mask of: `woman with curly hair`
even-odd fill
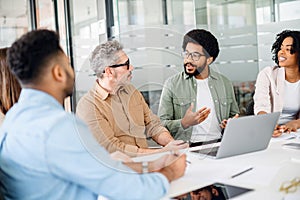
[[[5,115],[9,109],[13,106],[13,104],[17,102],[18,99],[20,94],[21,88],[19,83],[15,77],[11,72],[8,66],[7,61],[7,52],[8,48],[1,48],[0,51],[0,64],[1,68],[0,75],[0,125],[1,125]]]
[[[272,67],[266,67],[258,74],[254,98],[254,110],[255,114],[262,114],[274,112],[281,112],[278,124],[274,130],[273,137],[279,137],[282,133],[296,131],[300,128],[300,56],[300,31],[285,30],[277,35],[276,40],[272,46],[273,59],[277,65]]]

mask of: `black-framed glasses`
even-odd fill
[[[198,52],[193,52],[189,53],[188,51],[183,51],[182,54],[182,56],[186,59],[190,58],[188,57],[191,56],[191,58],[193,61],[197,61],[199,60],[201,56],[205,56],[206,58],[206,55]]]
[[[121,64],[119,64],[108,66],[114,68],[115,68],[123,66],[127,66],[127,70],[129,70],[130,66],[130,62],[129,57],[128,59],[125,63]]]

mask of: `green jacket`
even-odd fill
[[[194,77],[190,77],[183,72],[181,72],[171,77],[165,82],[161,97],[158,111],[158,115],[160,118],[164,126],[171,132],[172,136],[176,139],[181,139],[185,141],[189,141],[191,137],[192,131],[192,126],[186,129],[181,126],[181,120],[184,116],[187,110],[190,106],[193,101],[194,105],[194,112],[197,104],[196,102],[197,98],[197,85],[196,81]],[[208,78],[208,82],[213,101],[215,106],[216,114],[219,124],[223,120],[233,116],[240,112],[236,101],[234,92],[233,87],[231,81],[224,76],[210,69],[210,74]]]

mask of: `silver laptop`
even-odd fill
[[[204,154],[210,157],[217,158],[222,158],[263,150],[267,148],[281,112],[275,112],[268,114],[247,116],[229,120],[226,127],[221,141],[220,146],[218,146],[196,150],[191,150],[191,152],[200,154]]]

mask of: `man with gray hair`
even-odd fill
[[[133,66],[130,63],[130,61],[123,49],[122,45],[117,41],[109,41],[96,47],[92,53],[90,59],[91,67],[97,75],[97,80],[92,89],[80,99],[77,105],[77,115],[88,124],[91,131],[99,143],[103,146],[110,152],[120,151],[132,156],[142,153],[150,153],[163,151],[183,149],[189,147],[181,140],[175,141],[167,129],[163,127],[158,117],[151,112],[142,95],[130,82],[132,75]],[[150,137],[160,145],[165,146],[161,149],[149,149],[147,142],[146,137]]]

